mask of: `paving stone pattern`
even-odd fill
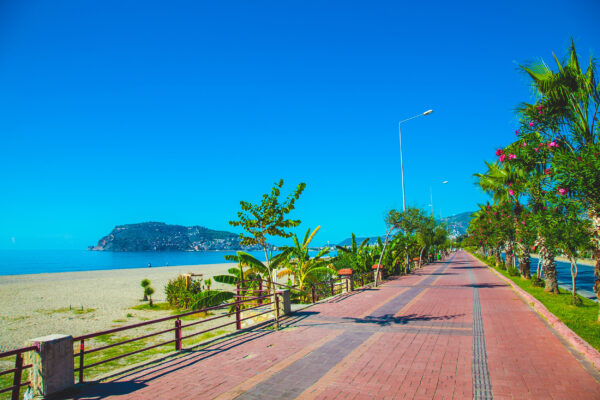
[[[472,270],[469,268],[469,273],[473,287],[473,395],[474,399],[492,400],[493,397],[490,379],[485,341],[485,337],[481,312],[481,307],[478,288],[475,285],[475,279]]]
[[[493,399],[600,399],[600,380],[598,372],[585,369],[542,320],[505,284],[470,255],[460,252],[452,259],[427,266],[407,276],[393,278],[377,288],[365,288],[327,300],[297,312],[283,320],[279,331],[258,329],[240,334],[202,349],[188,351],[176,358],[160,362],[108,382],[87,386],[69,396],[78,399],[342,399]]]

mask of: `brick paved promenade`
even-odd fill
[[[600,375],[584,362],[580,362],[542,320],[507,286],[472,256],[460,251],[446,262],[430,265],[412,275],[391,280],[376,289],[361,290],[310,307],[287,318],[281,331],[259,330],[247,332],[201,350],[194,351],[120,378],[116,381],[87,386],[74,398],[83,399],[331,399],[361,399],[365,398],[412,399],[600,399]]]

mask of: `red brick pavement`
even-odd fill
[[[513,291],[470,255],[459,252],[451,263],[430,265],[410,276],[391,280],[379,288],[362,290],[315,305],[291,317],[281,331],[258,330],[246,333],[205,349],[195,351],[109,382],[84,387],[75,397],[81,399],[209,399],[213,398],[268,399],[290,398],[349,399],[376,398],[403,399],[468,399],[480,392],[473,390],[473,337],[474,289],[479,292],[490,381],[494,399],[600,399],[600,386],[597,373],[586,370],[544,323]],[[352,338],[350,349],[344,346],[344,337]],[[470,279],[472,272],[476,289]]]

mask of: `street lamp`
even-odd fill
[[[401,128],[401,124],[410,120],[423,116],[429,115],[433,113],[433,110],[430,109],[421,114],[419,114],[399,122],[399,138],[400,148],[401,168],[402,186],[403,208],[403,212],[407,211],[406,210],[405,187],[404,177],[403,162],[402,145]],[[408,274],[410,266],[409,260],[408,251],[406,248],[406,270]]]

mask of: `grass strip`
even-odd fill
[[[533,286],[530,280],[523,279],[519,276],[510,276],[508,272],[495,267],[495,262],[492,257],[491,260],[472,253],[478,259],[504,276],[512,281],[521,288],[543,304],[547,309],[584,340],[597,350],[600,351],[600,324],[598,321],[599,304],[589,299],[578,295],[581,301],[581,305],[577,306],[571,304],[572,293],[561,288],[560,294],[553,294],[545,292],[543,288]]]

